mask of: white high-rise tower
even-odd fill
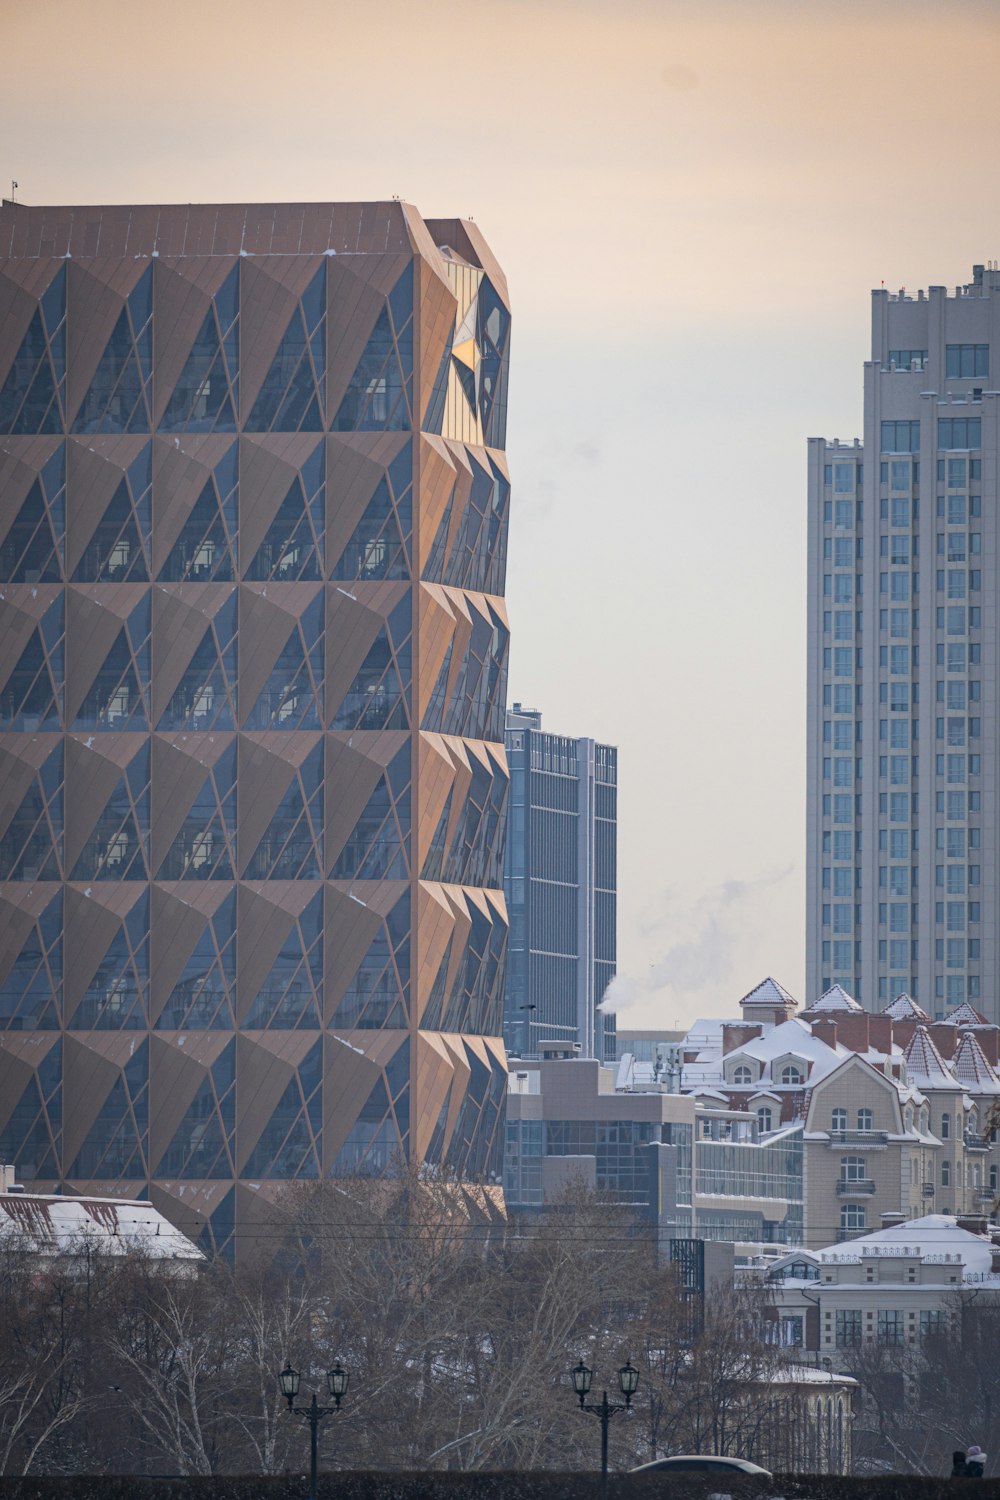
[[[907,990],[931,1013],[944,1016],[966,1000],[993,1021],[1000,1019],[998,972],[998,675],[1000,568],[997,527],[1000,384],[1000,269],[975,265],[970,285],[872,294],[872,352],[864,372],[864,439],[847,444],[809,439],[809,484],[807,967],[810,995],[838,981],[873,1011]]]

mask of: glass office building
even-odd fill
[[[809,440],[809,618],[807,960],[809,993],[818,994],[838,982],[870,1009],[879,1010],[905,990],[930,1014],[946,1018],[966,1000],[993,1022],[998,1014],[998,788],[997,495],[1000,436],[995,372],[1000,356],[1000,272],[977,265],[968,285],[909,293],[873,292],[872,354],[864,369],[864,438],[851,444]]]
[[[541,1041],[564,1041],[567,1046],[578,1045],[582,1055],[607,1060],[615,1058],[615,1018],[597,1009],[616,968],[617,748],[542,731],[540,712],[516,704],[507,712],[505,737],[510,773],[510,798],[504,883],[511,922],[504,1021],[507,1046],[513,1053],[536,1053]]]
[[[503,599],[509,488],[504,452],[510,320],[504,276],[475,224],[423,218],[405,203],[41,208],[5,202],[0,216],[0,1152],[35,1189],[151,1197],[167,1217],[216,1246],[259,1224],[287,1180],[391,1169],[398,1160],[428,1161],[471,1183],[499,1181],[505,1064],[501,1033],[506,914],[501,880],[507,785],[503,738],[508,633]]]

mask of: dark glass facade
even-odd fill
[[[56,209],[3,204],[0,230],[0,1152],[34,1188],[151,1197],[168,1217],[214,1246],[262,1224],[268,1202],[288,1179],[385,1170],[398,1160],[422,1160],[475,1184],[499,1182],[505,1063],[501,1034],[506,915],[501,883],[507,788],[503,735],[508,631],[503,600],[509,491],[504,451],[510,318],[503,275],[473,224],[428,220],[399,204]]]
[[[506,743],[511,781],[504,883],[511,922],[504,1023],[507,1046],[513,1053],[534,1054],[542,1041],[578,1043],[582,1054],[610,1061],[615,1057],[614,1018],[597,1009],[616,969],[617,750],[613,747],[543,732],[540,713],[515,705],[507,714]]]

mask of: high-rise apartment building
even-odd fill
[[[934,1016],[970,1000],[991,1022],[1000,1019],[998,847],[998,613],[1000,570],[997,535],[1000,271],[976,265],[969,285],[908,293],[873,292],[872,353],[864,372],[864,439],[849,445],[814,438],[809,442],[808,821],[807,968],[812,993],[837,982],[874,1010],[905,990]]]
[[[466,1181],[499,1181],[505,1062],[501,1033],[506,914],[501,882],[507,775],[502,741],[508,632],[503,601],[509,487],[504,455],[509,314],[504,276],[473,223],[424,219],[405,203],[42,208],[4,202],[0,221],[0,1152],[35,1189],[150,1198],[171,1220],[217,1246],[257,1224],[287,1180],[389,1169],[396,1159],[430,1161]]]
[[[504,1025],[507,1048],[518,1053],[536,1053],[540,1041],[565,1041],[568,1046],[578,1044],[583,1057],[615,1058],[614,1016],[597,1010],[616,967],[617,751],[614,747],[542,731],[540,712],[516,704],[507,713],[505,738],[511,780],[504,882],[510,921]]]

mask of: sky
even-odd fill
[[[733,1014],[737,1000],[768,972],[805,1000],[804,981],[806,438],[860,436],[862,367],[870,337],[870,289],[959,284],[975,263],[1000,258],[1000,89],[1000,0],[382,0],[170,0],[0,0],[0,182],[27,203],[357,200],[403,196],[428,217],[473,216],[506,270],[515,312],[507,447],[514,484],[507,595],[513,632],[509,697],[542,710],[544,727],[619,745],[619,1025],[673,1027],[701,1015]]]

